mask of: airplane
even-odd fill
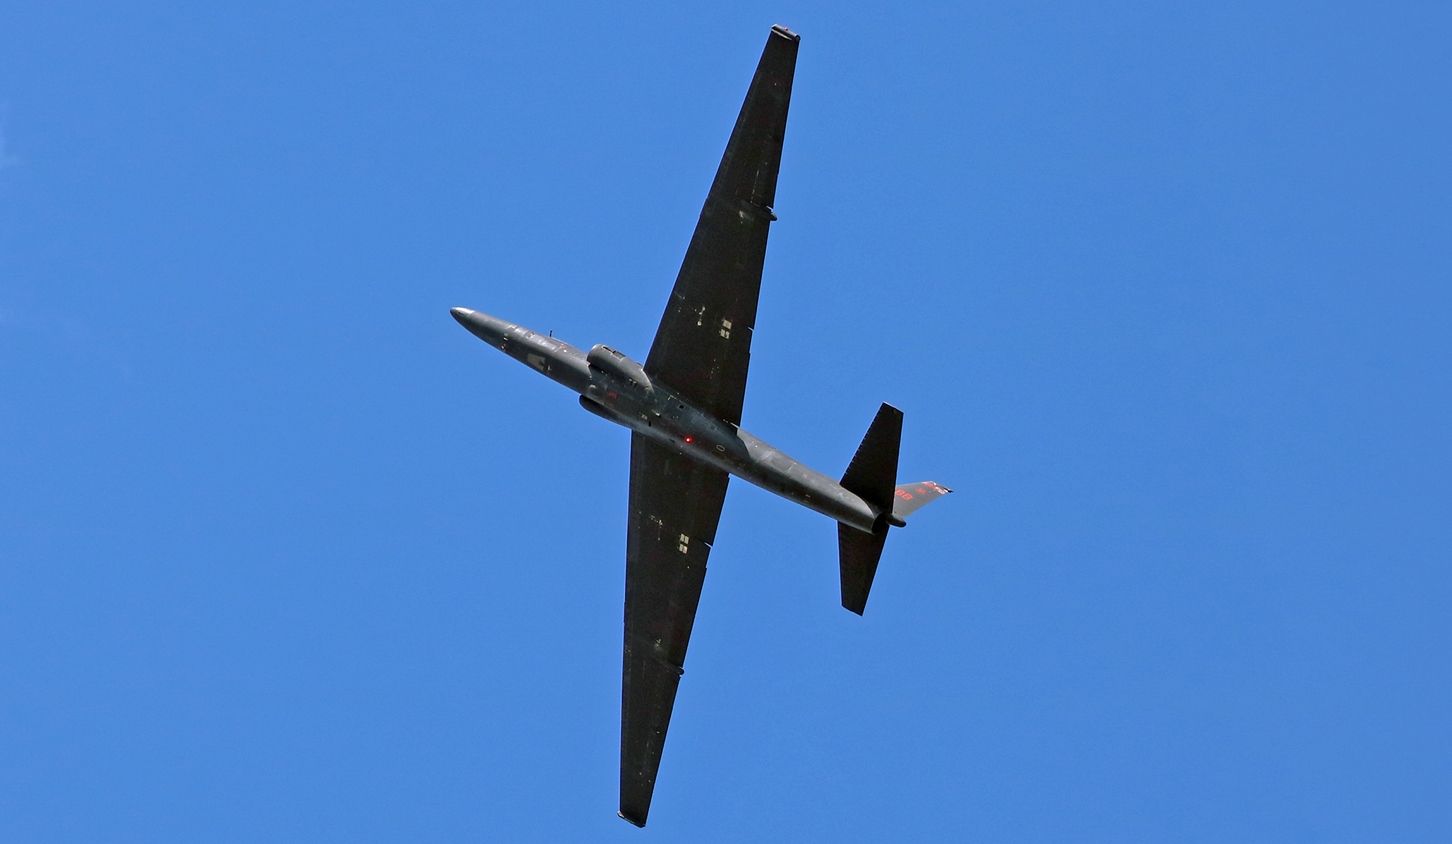
[[[842,606],[862,615],[890,526],[903,528],[907,515],[952,490],[935,482],[895,483],[903,413],[884,402],[840,482],[806,466],[739,427],[769,224],[776,219],[773,206],[799,37],[780,25],[773,26],[688,248],[648,356],[643,364],[602,343],[585,352],[559,339],[472,309],[452,308],[451,315],[478,338],[579,394],[581,407],[632,432],[625,583],[620,794],[619,816],[637,826],[645,825],[689,639],[730,475],[738,477],[837,520]]]

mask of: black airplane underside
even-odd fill
[[[562,341],[471,309],[455,308],[452,316],[480,339],[579,394],[582,407],[632,431],[623,646],[620,816],[641,827],[646,821],[679,680],[729,477],[734,475],[837,520],[842,606],[862,614],[889,528],[903,526],[909,513],[951,491],[933,481],[896,484],[902,413],[883,403],[840,482],[801,464],[739,427],[768,231],[776,217],[773,206],[798,42],[794,32],[773,26],[704,206],[649,353],[643,365],[602,344],[586,352]]]
[[[568,343],[470,309],[456,308],[450,311],[465,328],[501,350],[581,394],[580,403],[586,410],[625,427],[693,461],[741,478],[857,529],[871,533],[882,514],[833,479],[809,467],[743,429],[713,417],[693,406],[687,398],[653,384],[637,363],[607,347],[597,346],[587,355]],[[626,370],[618,375],[607,370],[605,366]],[[589,363],[591,356],[604,366]]]

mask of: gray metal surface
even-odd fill
[[[623,649],[620,816],[642,827],[647,818],[676,693],[729,477],[734,475],[838,521],[844,607],[862,613],[889,525],[901,526],[906,513],[948,490],[932,482],[894,487],[902,414],[884,405],[841,483],[799,462],[739,427],[769,223],[776,218],[772,210],[798,41],[791,31],[773,27],[699,220],[649,354],[643,365],[603,343],[585,350],[479,311],[454,307],[452,316],[479,339],[579,394],[582,408],[632,431]]]

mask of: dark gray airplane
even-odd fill
[[[579,394],[582,408],[632,431],[625,597],[620,816],[640,827],[645,823],[689,638],[730,474],[834,518],[838,523],[842,606],[862,614],[890,525],[902,528],[906,515],[951,490],[931,481],[896,485],[902,412],[883,403],[840,482],[801,464],[739,427],[769,223],[774,220],[773,203],[799,37],[782,26],[773,27],[696,227],[645,365],[601,343],[584,352],[562,341],[471,309],[452,308],[454,318],[479,338]]]

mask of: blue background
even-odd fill
[[[1449,643],[1449,207],[1452,91],[1445,6],[1233,3],[1193,14],[1144,3],[1018,5],[735,3],[690,10],[674,5],[254,3],[0,4],[0,841],[1448,840],[1452,833]],[[447,316],[458,304],[643,357],[770,23],[803,34],[744,425],[829,475],[843,469],[882,399],[906,411],[901,477],[937,479],[959,490],[892,535],[865,619],[839,609],[833,524],[741,482],[731,485],[647,832],[615,818],[628,435],[577,409],[573,396],[480,344]]]

